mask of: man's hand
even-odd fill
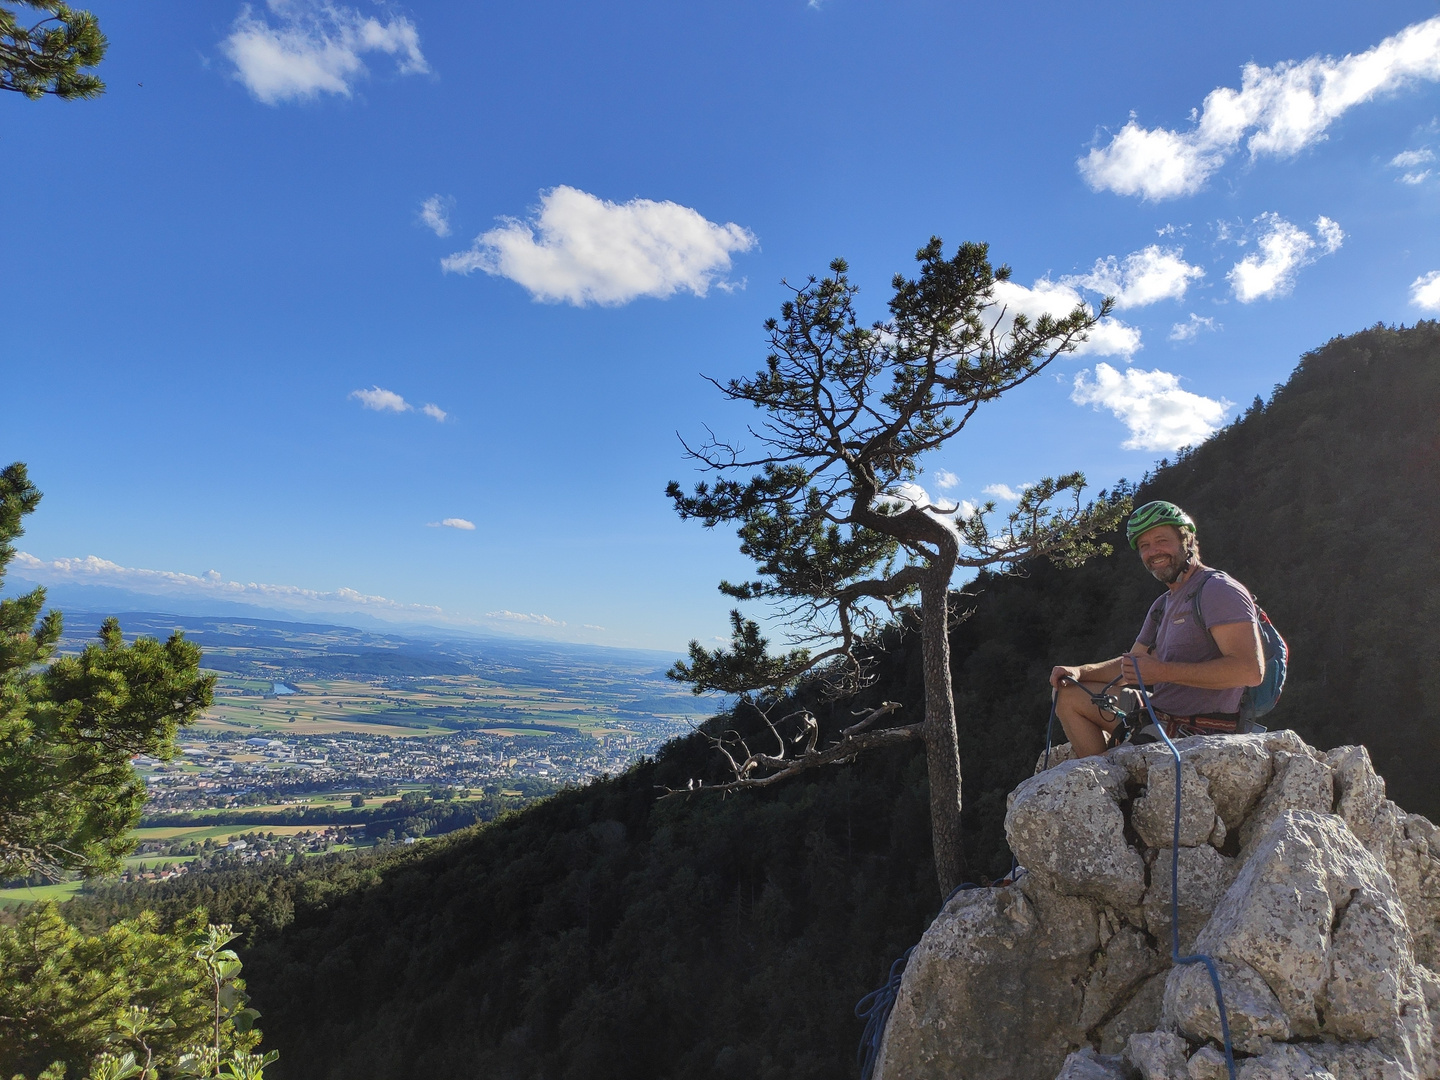
[[[1061,689],[1066,680],[1077,683],[1080,681],[1080,668],[1071,666],[1057,666],[1052,669],[1050,680],[1050,685],[1057,690]]]
[[[1124,685],[1139,685],[1142,678],[1146,689],[1152,689],[1157,682],[1165,680],[1165,663],[1146,653],[1125,654],[1120,660]]]

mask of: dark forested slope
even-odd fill
[[[715,767],[702,741],[690,738],[621,777],[596,783],[353,879],[354,889],[272,875],[246,916],[264,936],[247,953],[247,973],[284,1078],[467,1076],[506,1078],[840,1077],[854,1074],[855,1001],[917,937],[939,904],[930,863],[924,765],[914,749],[900,749],[778,789],[735,797],[656,800],[654,784],[676,784]],[[1254,588],[1294,648],[1291,683],[1270,724],[1293,727],[1319,746],[1364,741],[1403,807],[1436,816],[1440,806],[1434,781],[1440,711],[1440,589],[1433,583],[1440,541],[1440,326],[1429,322],[1409,330],[1371,329],[1308,354],[1288,384],[1202,447],[1157,470],[1136,496],[1173,498],[1197,517],[1206,562],[1228,570]],[[1035,565],[1026,576],[986,580],[953,637],[972,871],[992,875],[1008,865],[1001,828],[1005,794],[1030,769],[1043,742],[1049,665],[1112,656],[1132,641],[1148,602],[1160,591],[1122,542],[1114,556],[1071,571]],[[903,717],[920,715],[918,657],[896,633],[867,700],[899,699]],[[220,918],[236,907],[217,895]],[[832,730],[851,702],[827,718]]]

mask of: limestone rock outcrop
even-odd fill
[[[911,955],[874,1072],[877,1080],[1223,1080],[1227,1074],[1214,989],[1203,964],[1171,965],[1171,867],[1178,862],[1180,951],[1211,956],[1222,984],[1239,1080],[1440,1080],[1440,829],[1391,803],[1362,746],[1319,752],[1289,731],[1182,740],[1180,847],[1173,852],[1175,761],[1164,745],[1123,746],[1097,758],[1072,760],[1064,746],[1010,795],[1005,828],[1010,845],[1027,872],[1012,886],[964,891],[950,899]]]

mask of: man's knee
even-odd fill
[[[1081,684],[1068,682],[1061,685],[1057,699],[1057,706],[1087,716],[1092,709],[1094,704],[1089,691]]]

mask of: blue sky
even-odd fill
[[[1440,310],[1440,25],[1432,3],[973,5],[862,0],[496,5],[93,2],[111,43],[98,102],[0,100],[0,144],[7,161],[7,328],[0,340],[0,459],[26,461],[44,494],[11,573],[40,581],[243,602],[314,616],[370,616],[668,650],[726,633],[718,579],[745,573],[732,536],[678,521],[662,493],[668,479],[694,480],[675,435],[738,430],[746,419],[699,376],[748,374],[763,362],[762,322],[785,297],[781,285],[847,257],[868,316],[882,317],[890,279],[929,236],[988,241],[1022,288],[1006,299],[1034,308],[1117,292],[1123,305],[1087,354],[1064,359],[937,454],[921,481],[933,495],[977,501],[1052,473],[1082,468],[1097,487],[1138,476],[1284,379],[1305,350],[1377,322],[1410,323]]]

